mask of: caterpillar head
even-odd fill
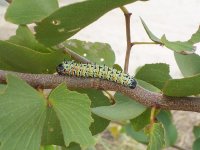
[[[75,61],[65,61],[63,62],[56,67],[56,70],[59,75],[65,75],[66,73],[66,72],[74,62]]]
[[[132,78],[130,83],[129,86],[132,90],[133,89],[135,88],[137,84],[136,80]]]
[[[61,64],[59,64],[56,68],[56,70],[59,75],[63,75],[64,73],[64,67],[62,62]]]

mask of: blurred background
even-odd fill
[[[164,33],[170,41],[176,41],[178,40],[183,41],[189,39],[194,32],[196,32],[200,24],[200,0],[150,0],[146,2],[138,2],[125,6],[132,13],[131,22],[131,31],[132,41],[142,42],[146,41],[150,41],[146,33],[145,32],[140,20],[140,16],[144,20],[149,28],[156,36],[161,37]],[[126,46],[125,23],[124,15],[120,9],[116,9],[111,11],[92,24],[88,26],[72,37],[72,39],[76,38],[84,41],[99,42],[109,43],[115,52],[116,56],[116,62],[123,67],[124,63],[125,54]],[[173,78],[178,78],[182,77],[174,58],[172,51],[166,48],[162,47],[158,45],[137,45],[132,47],[129,71],[130,74],[134,74],[136,68],[145,64],[156,63],[166,63],[170,65],[170,73]],[[182,147],[187,150],[191,149],[192,143],[194,138],[192,133],[192,129],[193,125],[198,125],[200,122],[200,114],[196,113],[187,112],[173,111],[174,120],[178,129],[179,135],[178,141],[178,145]],[[0,40],[9,38],[10,36],[15,34],[17,26],[5,21],[4,16],[6,9],[8,5],[4,0],[0,0]],[[60,6],[65,5],[71,3],[78,2],[78,0],[60,0]],[[197,49],[196,53],[200,54],[200,44],[197,44]]]

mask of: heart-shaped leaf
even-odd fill
[[[94,144],[94,140],[90,131],[89,128],[92,121],[90,107],[91,102],[87,95],[78,93],[79,92],[71,91],[67,90],[64,84],[62,84],[56,88],[50,93],[49,97],[49,101],[53,108],[60,122],[60,123],[63,133],[65,145],[67,146],[71,143],[69,142],[74,142],[78,143],[82,146],[90,146]]]
[[[34,150],[39,149],[41,140],[42,132],[46,115],[46,101],[42,95],[23,81],[13,76],[8,75],[7,80],[8,84],[6,90],[2,93],[0,93],[0,148],[3,150]]]

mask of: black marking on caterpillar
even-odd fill
[[[89,78],[100,78],[100,79],[112,81],[129,87],[132,89],[133,89],[136,87],[137,83],[135,79],[131,76],[125,73],[109,67],[105,65],[92,64],[88,64],[76,63],[73,61],[64,61],[56,67],[56,70],[59,75],[63,75],[80,77]]]

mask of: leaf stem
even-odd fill
[[[129,14],[129,11],[123,6],[120,7],[120,8],[123,12],[125,14]]]
[[[131,41],[130,28],[130,20],[132,13],[128,12],[128,10],[123,6],[119,8],[123,11],[125,17],[126,29],[126,44],[127,42],[126,54],[125,58],[124,71],[126,73],[128,73],[129,62],[131,49],[133,45],[132,45]]]
[[[69,55],[75,60],[79,62],[86,63],[91,63],[91,61],[85,58],[74,52],[68,48],[66,47],[61,43],[62,44],[57,45],[57,48],[61,49],[65,52],[63,53],[67,53]]]
[[[107,94],[110,100],[111,104],[115,104],[116,102],[114,97],[113,94],[112,94],[108,91],[102,91],[105,92]]]
[[[151,108],[150,121],[151,126],[155,123],[155,119],[156,111],[156,107],[154,106]]]
[[[133,45],[146,44],[158,44],[161,45],[159,43],[153,42],[132,42],[132,46]]]

